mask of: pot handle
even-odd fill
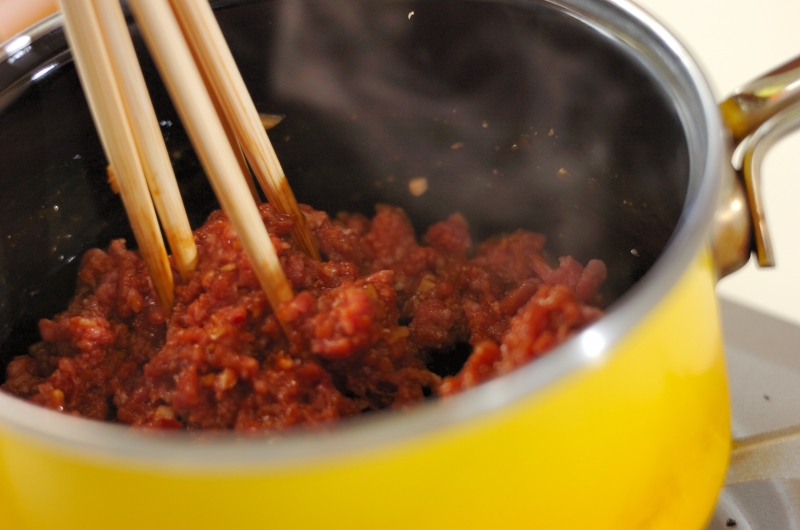
[[[724,120],[730,129],[736,145],[755,131],[766,121],[782,110],[800,101],[800,55],[786,63],[737,89],[730,97],[720,104],[720,110]]]
[[[727,191],[723,195],[723,202],[718,209],[713,238],[714,253],[720,278],[736,270],[746,263],[751,252],[755,249],[760,267],[774,267],[774,255],[766,222],[761,194],[761,165],[766,152],[779,140],[800,127],[800,60],[799,56],[738,89],[719,106],[723,120],[730,130],[735,153],[740,155],[731,161],[740,179],[731,179]],[[747,217],[747,211],[749,206],[749,223]]]
[[[721,255],[724,262],[718,262],[720,277],[732,272],[747,261],[752,250],[756,250],[759,267],[774,266],[774,256],[765,219],[761,194],[761,165],[766,152],[779,140],[800,127],[800,56],[785,64],[740,88],[719,106],[722,116],[731,133],[735,150],[738,156],[731,161],[740,178],[730,179],[728,192],[723,195],[724,204],[718,209],[713,238],[715,257]],[[726,485],[758,480],[775,479],[800,479],[800,425],[734,440],[730,464],[726,479]],[[737,267],[734,245],[719,234],[731,234],[734,226],[739,229],[747,215],[748,207],[753,236],[747,244],[740,244],[745,240],[740,237],[739,246],[743,249]],[[746,202],[743,202],[742,182],[746,191]],[[737,213],[736,220],[731,221],[732,213]]]

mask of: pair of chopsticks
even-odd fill
[[[253,266],[261,286],[274,309],[294,296],[256,206],[259,197],[249,176],[248,163],[269,201],[278,211],[291,215],[296,222],[292,236],[299,248],[316,259],[320,257],[257,112],[207,0],[128,0],[132,13],[215,192],[224,211],[228,215]],[[160,218],[179,271],[185,277],[196,265],[197,251],[175,178],[119,0],[60,0],[68,39],[89,105],[142,255],[153,280],[154,288],[163,307],[169,312],[174,302],[174,281],[158,222]]]

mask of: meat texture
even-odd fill
[[[159,305],[141,255],[126,248],[124,240],[113,241],[107,251],[93,249],[83,257],[74,298],[65,312],[39,322],[42,340],[9,364],[3,390],[53,409],[85,417],[156,428],[264,430],[285,428],[297,424],[318,424],[374,410],[406,407],[434,395],[452,395],[535,359],[602,315],[598,292],[606,272],[603,262],[592,260],[584,267],[567,255],[554,266],[543,256],[545,237],[522,230],[473,246],[466,221],[459,213],[431,226],[419,243],[403,210],[379,204],[372,220],[358,214],[341,214],[332,221],[325,213],[303,206],[303,213],[325,260],[318,262],[303,255],[290,240],[292,220],[264,204],[259,210],[296,297],[272,311],[230,222],[222,212],[215,212],[195,234],[199,254],[197,269],[182,280],[176,271],[175,305],[167,315]],[[429,369],[463,342],[472,345],[472,353],[459,373],[438,375]],[[291,331],[285,336],[278,319]]]

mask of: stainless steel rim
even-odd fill
[[[153,433],[59,414],[0,392],[0,424],[37,442],[53,445],[92,457],[187,470],[246,472],[269,467],[303,464],[385,448],[414,438],[423,438],[509,405],[578,370],[602,364],[614,355],[614,345],[637,325],[669,293],[704,246],[719,194],[725,152],[721,120],[714,98],[699,67],[679,41],[646,12],[628,0],[545,0],[610,36],[639,57],[665,85],[675,101],[689,140],[691,174],[687,201],[676,231],[662,256],[644,278],[612,307],[607,316],[536,362],[452,398],[422,404],[412,412],[393,412],[345,421],[327,429],[298,429],[287,434],[245,436],[228,433],[209,433],[197,436],[184,433]],[[0,62],[7,60],[9,43],[35,40],[61,27],[62,17],[57,13],[0,46]]]
[[[18,53],[31,43],[45,35],[62,28],[63,24],[63,18],[60,12],[57,12],[20,33],[12,37],[7,41],[0,44],[0,62],[5,62],[11,57]]]

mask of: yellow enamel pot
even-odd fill
[[[603,344],[606,330],[588,330],[571,350],[546,360],[546,369],[564,373],[549,385],[533,366],[463,396],[414,411],[344,426],[331,432],[293,435],[279,440],[197,440],[149,435],[61,416],[6,398],[4,414],[25,420],[4,424],[0,444],[3,459],[2,510],[7,528],[198,528],[231,527],[316,528],[407,528],[419,525],[441,528],[701,528],[713,506],[724,475],[730,445],[728,400],[710,261],[701,250],[662,301],[612,347]]]
[[[286,113],[289,132],[276,128],[276,148],[299,199],[329,210],[362,208],[377,201],[400,203],[421,224],[458,209],[473,223],[474,236],[524,225],[543,226],[556,250],[605,259],[611,271],[608,315],[537,362],[452,398],[430,401],[411,410],[383,413],[327,427],[260,436],[144,432],[59,414],[0,393],[0,529],[369,528],[701,529],[709,518],[724,478],[731,445],[728,395],[714,287],[719,274],[734,268],[750,238],[733,231],[729,213],[747,209],[738,195],[718,209],[734,189],[725,127],[701,73],[682,46],[652,18],[627,1],[560,0],[505,2],[225,2],[218,14],[257,104]],[[100,179],[105,167],[56,16],[5,44],[0,50],[0,113],[1,249],[0,362],[22,351],[35,319],[54,313],[69,295],[75,257],[87,248],[126,233],[124,213]],[[178,174],[198,173],[181,132],[166,109],[162,123]],[[184,179],[185,200],[190,206],[211,201],[206,188]],[[408,180],[425,176],[429,190],[421,198],[408,193]],[[166,98],[146,68],[156,101]]]

